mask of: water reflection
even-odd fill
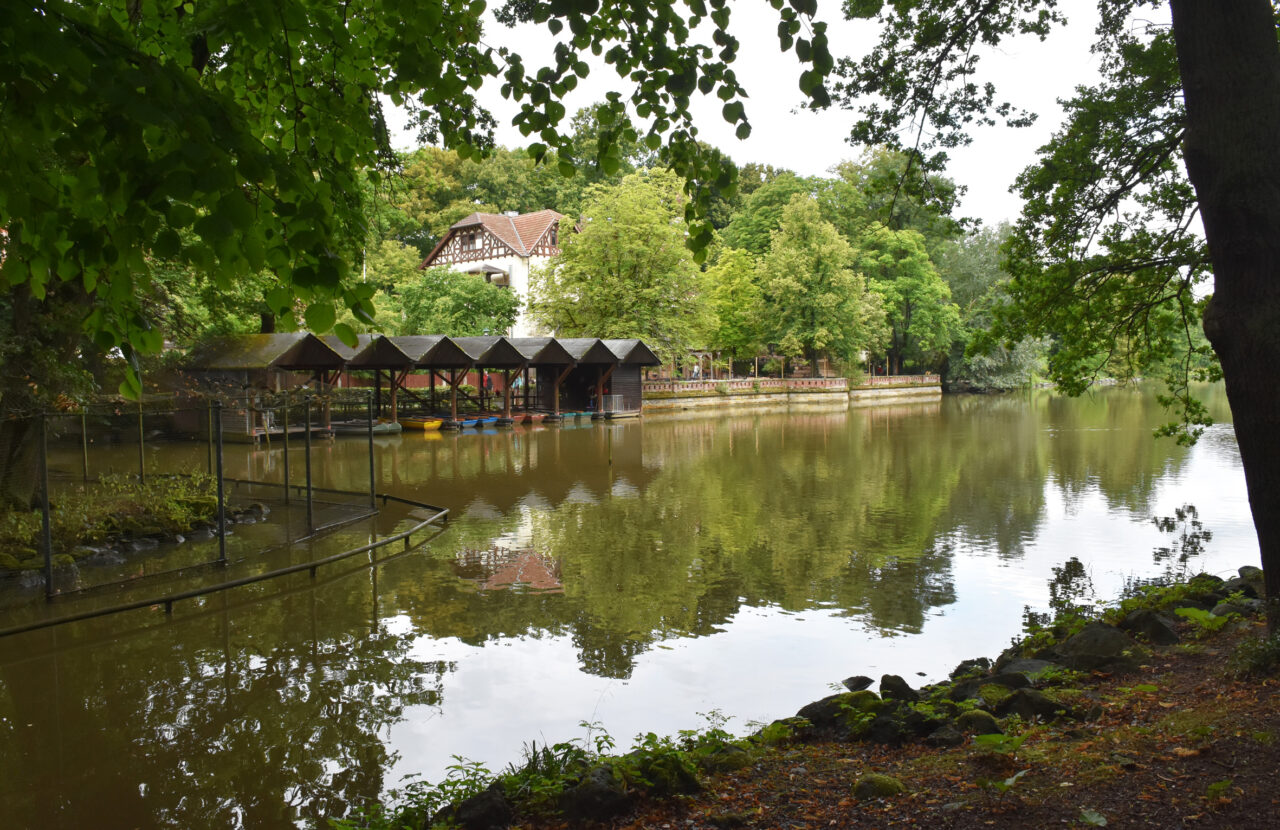
[[[343,813],[349,805],[378,794],[393,751],[384,742],[385,730],[411,706],[441,706],[447,663],[417,660],[409,653],[414,637],[370,623],[373,585],[351,580],[324,588],[303,587],[292,593],[275,586],[275,600],[231,606],[230,594],[217,595],[168,624],[152,624],[106,642],[97,638],[81,643],[87,625],[47,631],[6,642],[0,657],[0,679],[4,692],[0,718],[0,769],[4,770],[5,813],[12,826],[87,826],[109,805],[109,826],[268,827]]]
[[[277,826],[342,811],[416,771],[435,775],[455,752],[499,766],[515,757],[525,739],[565,740],[582,720],[600,720],[621,740],[643,728],[666,732],[697,725],[696,712],[716,708],[741,720],[779,716],[826,692],[827,684],[854,673],[945,674],[959,658],[994,653],[1017,631],[1024,607],[1115,595],[1122,580],[1163,568],[1150,552],[1166,539],[1151,519],[1193,501],[1214,532],[1178,549],[1196,569],[1221,570],[1256,559],[1230,428],[1216,427],[1191,451],[1149,436],[1163,415],[1146,394],[1115,389],[1078,402],[1042,395],[947,399],[941,403],[841,411],[658,418],[633,423],[433,436],[406,434],[374,443],[377,490],[450,507],[455,520],[427,551],[313,586],[305,577],[282,586],[262,586],[182,610],[171,624],[145,613],[0,641],[0,794],[19,824],[79,826],[97,818],[101,803],[119,804],[119,823],[143,826]],[[317,486],[360,490],[369,480],[366,442],[342,439],[316,446]],[[283,476],[283,448],[235,448],[231,475]],[[1045,583],[1056,568],[1060,596],[1045,598]]]

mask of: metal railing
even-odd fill
[[[384,494],[378,495],[384,501],[392,500],[436,512],[409,529],[375,542],[305,563],[299,563],[206,586],[147,598],[45,620],[36,621],[0,630],[0,638],[79,621],[156,606],[163,606],[166,614],[171,614],[174,603],[307,570],[315,580],[318,568],[364,553],[368,553],[403,540],[405,552],[411,549],[411,537],[439,521],[447,521],[448,510]],[[380,564],[375,559],[371,564]]]

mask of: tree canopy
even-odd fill
[[[782,212],[779,229],[772,233],[770,250],[761,263],[764,292],[769,309],[770,337],[784,355],[804,356],[816,368],[818,358],[829,355],[845,361],[855,360],[861,350],[878,345],[883,332],[884,311],[876,296],[867,290],[865,278],[854,267],[855,253],[851,245],[822,217],[816,200],[804,194],[795,194]]]
[[[100,348],[158,352],[162,338],[145,304],[156,259],[197,267],[222,287],[265,268],[273,279],[265,301],[282,326],[334,327],[340,305],[366,320],[374,314],[369,287],[349,279],[355,254],[365,240],[360,177],[391,162],[380,102],[385,98],[413,110],[423,137],[469,158],[492,150],[494,119],[477,101],[474,90],[491,83],[521,106],[515,120],[537,161],[556,150],[558,170],[571,174],[580,151],[561,100],[591,69],[581,56],[596,53],[628,84],[629,98],[612,92],[596,117],[601,127],[587,144],[595,158],[581,159],[611,176],[623,163],[622,149],[642,143],[684,178],[692,247],[702,249],[712,238],[705,214],[718,192],[733,193],[737,177],[718,152],[698,143],[688,107],[694,93],[721,99],[724,118],[749,134],[745,94],[731,67],[738,48],[725,0],[650,5],[594,0],[509,0],[498,12],[498,21],[542,23],[558,39],[552,66],[527,68],[519,53],[484,45],[481,2],[362,0],[339,4],[306,0],[254,4],[217,0],[170,4],[33,0],[10,9],[0,22],[0,106],[5,114],[5,163],[0,166],[0,225],[7,233],[2,274],[10,288],[41,303],[72,283],[81,297],[64,306]],[[800,59],[802,91],[819,106],[829,100],[823,80],[832,67],[824,24],[811,20],[816,2],[778,3],[780,46]],[[622,117],[628,105],[648,123],[643,134]]]
[[[666,361],[696,345],[706,328],[704,306],[700,300],[701,276],[685,243],[686,227],[683,218],[683,196],[678,178],[667,170],[633,173],[616,186],[597,186],[588,198],[580,230],[563,238],[561,253],[532,275],[529,306],[534,318],[560,335],[643,339]]]
[[[901,373],[904,361],[913,360],[921,364],[937,366],[960,332],[959,310],[951,300],[951,291],[930,260],[921,234],[911,230],[895,231],[877,223],[868,228],[859,240],[854,264],[867,279],[871,288],[881,299],[889,329],[887,351],[893,373]]]
[[[1100,22],[1092,51],[1101,58],[1103,82],[1080,91],[1068,104],[1069,122],[1042,151],[1040,162],[1019,180],[1028,202],[1010,249],[1014,278],[1009,287],[1012,305],[1000,319],[1006,340],[1025,333],[1062,331],[1071,342],[1050,368],[1066,389],[1078,391],[1118,342],[1133,344],[1182,368],[1171,381],[1172,397],[1182,403],[1183,438],[1193,440],[1208,416],[1188,391],[1199,343],[1193,333],[1202,306],[1204,331],[1222,368],[1259,538],[1269,597],[1280,597],[1280,390],[1273,368],[1280,360],[1280,165],[1274,138],[1280,131],[1280,54],[1275,7],[1265,0],[1168,0],[1170,26],[1143,20],[1158,0],[1099,0]],[[849,16],[878,20],[880,43],[860,59],[841,62],[837,99],[860,113],[854,139],[906,148],[928,170],[945,162],[944,149],[970,141],[969,126],[1001,120],[1018,125],[1031,117],[998,100],[994,83],[974,83],[983,49],[1017,33],[1043,37],[1064,18],[1055,0],[1022,0],[978,6],[958,0],[921,0],[898,3],[857,0],[844,6]],[[1197,299],[1195,289],[1212,274],[1214,292],[1206,304]],[[1271,603],[1272,629],[1280,623],[1280,604]]]

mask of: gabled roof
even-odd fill
[[[410,358],[415,366],[422,368],[436,367],[453,368],[468,367],[473,360],[450,338],[443,335],[420,335],[418,336],[396,336],[388,338],[398,348]]]
[[[578,363],[617,363],[618,359],[602,340],[595,338],[557,338],[558,341],[574,359]]]
[[[553,337],[529,337],[527,338],[507,338],[508,342],[532,365],[565,365],[574,363],[574,357]]]
[[[340,368],[344,363],[343,356],[313,334],[306,332],[228,335],[211,337],[196,346],[186,360],[186,368],[200,370],[251,370],[272,368],[286,370],[311,370]]]
[[[370,345],[376,335],[368,334],[357,334],[357,345],[353,348],[342,342],[340,338],[333,334],[319,336],[321,340],[341,356],[345,362],[349,362],[365,348]]]
[[[348,367],[354,369],[401,369],[415,365],[415,361],[411,358],[388,337],[381,335],[358,335],[360,345],[353,355],[347,359]],[[331,335],[324,338],[326,342],[330,342]],[[334,346],[341,353],[342,349]]]
[[[619,362],[626,364],[651,365],[659,365],[661,361],[640,339],[607,339],[602,341],[617,358]]]
[[[477,366],[488,368],[505,368],[522,366],[525,360],[518,350],[502,336],[453,337],[452,339],[473,361]]]
[[[451,226],[449,231],[426,257],[420,267],[429,267],[439,253],[451,239],[461,231],[476,228],[484,228],[518,256],[529,257],[532,250],[553,225],[564,216],[549,208],[539,211],[512,217],[506,215],[477,212],[469,215]]]

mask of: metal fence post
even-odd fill
[[[138,403],[138,432],[139,446],[138,450],[139,470],[139,480],[141,484],[145,484],[146,477],[145,460],[144,420],[142,394],[140,391]]]
[[[41,543],[44,558],[46,598],[51,599],[54,595],[53,580],[51,526],[49,499],[48,452],[47,431],[47,417],[43,412],[40,416],[39,439],[41,504],[42,518]]]
[[[82,468],[83,480],[87,483],[89,479],[88,442],[87,435],[87,420],[85,407],[82,405],[80,414],[81,426],[82,462]]]
[[[312,442],[311,433],[311,420],[312,414],[310,393],[308,392],[304,397],[305,402],[304,411],[305,422],[304,427],[305,465],[306,507],[307,526],[309,534],[314,531],[311,455]]]
[[[214,420],[215,426],[216,472],[217,504],[217,514],[219,545],[219,562],[225,564],[226,560],[226,517],[224,483],[222,422],[221,413],[221,400],[215,400],[213,406],[217,416]]]
[[[374,451],[374,400],[372,394],[367,394],[368,412],[368,454],[369,476],[369,503],[371,511],[376,509],[376,481]]]
[[[290,489],[289,426],[289,397],[287,389],[284,393],[284,402],[282,422],[283,438],[283,448],[284,502],[287,506],[290,502]]]
[[[214,402],[210,401],[208,406],[207,459],[208,472],[211,476],[214,472]]]

